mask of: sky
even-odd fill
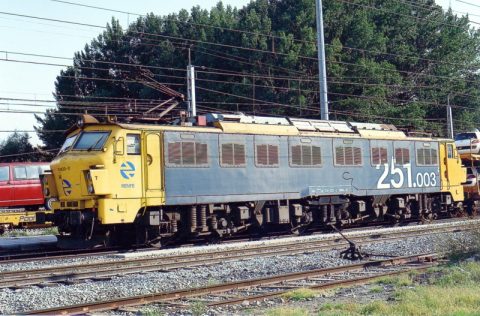
[[[100,33],[101,29],[30,19],[1,13],[11,13],[72,21],[103,26],[111,20],[113,14],[124,27],[137,18],[137,16],[74,6],[50,0],[0,0],[0,142],[15,130],[28,132],[34,145],[42,144],[33,130],[33,126],[38,125],[32,113],[8,113],[4,111],[36,111],[43,112],[49,108],[54,107],[53,96],[55,78],[63,67],[41,65],[16,62],[17,61],[36,61],[67,65],[71,64],[71,60],[45,58],[20,55],[15,53],[24,53],[72,58],[75,52],[82,50],[84,46]],[[78,3],[140,14],[152,12],[158,15],[164,15],[184,9],[190,10],[194,6],[199,5],[203,8],[211,9],[219,0],[137,0],[133,1],[121,0],[69,0]],[[436,2],[446,9],[451,5],[456,14],[462,15],[468,12],[472,20],[480,23],[480,0],[437,0]],[[224,4],[242,8],[250,0],[223,0]],[[21,99],[38,100],[35,102],[25,101]]]

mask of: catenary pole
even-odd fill
[[[191,63],[191,51],[189,47],[188,52],[189,63],[187,67],[187,85],[188,113],[189,117],[195,117],[196,115],[196,103],[195,82],[195,71],[194,67]]]
[[[316,0],[316,16],[317,36],[318,58],[319,71],[320,95],[320,104],[321,120],[329,120],[328,98],[327,89],[326,61],[325,58],[324,32],[323,23],[323,17],[322,0]]]
[[[450,94],[448,94],[447,99],[447,120],[448,138],[449,136],[452,140],[454,138],[453,123],[452,109],[450,103]]]

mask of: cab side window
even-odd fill
[[[450,159],[454,158],[454,154],[453,145],[451,144],[447,144],[447,157]]]
[[[23,180],[27,179],[27,175],[26,168],[24,166],[14,167],[14,178],[17,180]]]
[[[39,174],[43,174],[41,175],[45,174],[46,171],[50,169],[49,165],[42,165],[38,167],[39,171]]]
[[[140,148],[140,135],[138,134],[127,134],[126,142],[127,144],[127,154],[130,155],[138,155],[141,153]]]
[[[8,166],[2,166],[4,167],[0,167],[0,181],[8,181],[9,179],[9,170],[10,170]]]
[[[38,166],[26,166],[26,169],[27,179],[39,179],[39,170]]]

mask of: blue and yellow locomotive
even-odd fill
[[[43,177],[44,191],[48,198],[55,198],[53,220],[66,241],[74,241],[86,246],[119,242],[134,243],[158,243],[162,240],[197,235],[224,236],[251,228],[286,227],[295,233],[318,226],[341,225],[380,220],[430,219],[442,214],[447,215],[461,210],[464,197],[462,184],[466,177],[453,140],[424,137],[412,137],[390,125],[236,115],[209,114],[195,119],[194,123],[181,122],[177,125],[157,125],[125,124],[114,122],[100,123],[93,117],[85,116],[81,124],[70,130],[64,145],[51,164],[51,172]]]

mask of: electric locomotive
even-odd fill
[[[45,195],[56,200],[53,204],[54,213],[51,219],[59,227],[60,241],[69,247],[89,247],[108,244],[160,244],[164,241],[199,236],[226,236],[256,228],[261,230],[282,227],[296,234],[315,227],[344,226],[356,223],[384,220],[395,222],[410,219],[423,220],[456,213],[463,208],[465,174],[453,140],[411,136],[391,125],[238,115],[210,114],[196,117],[192,122],[182,121],[175,125],[126,124],[113,121],[101,123],[91,116],[85,116],[81,123],[69,130],[66,140],[57,157],[52,161],[50,171],[42,179]]]

